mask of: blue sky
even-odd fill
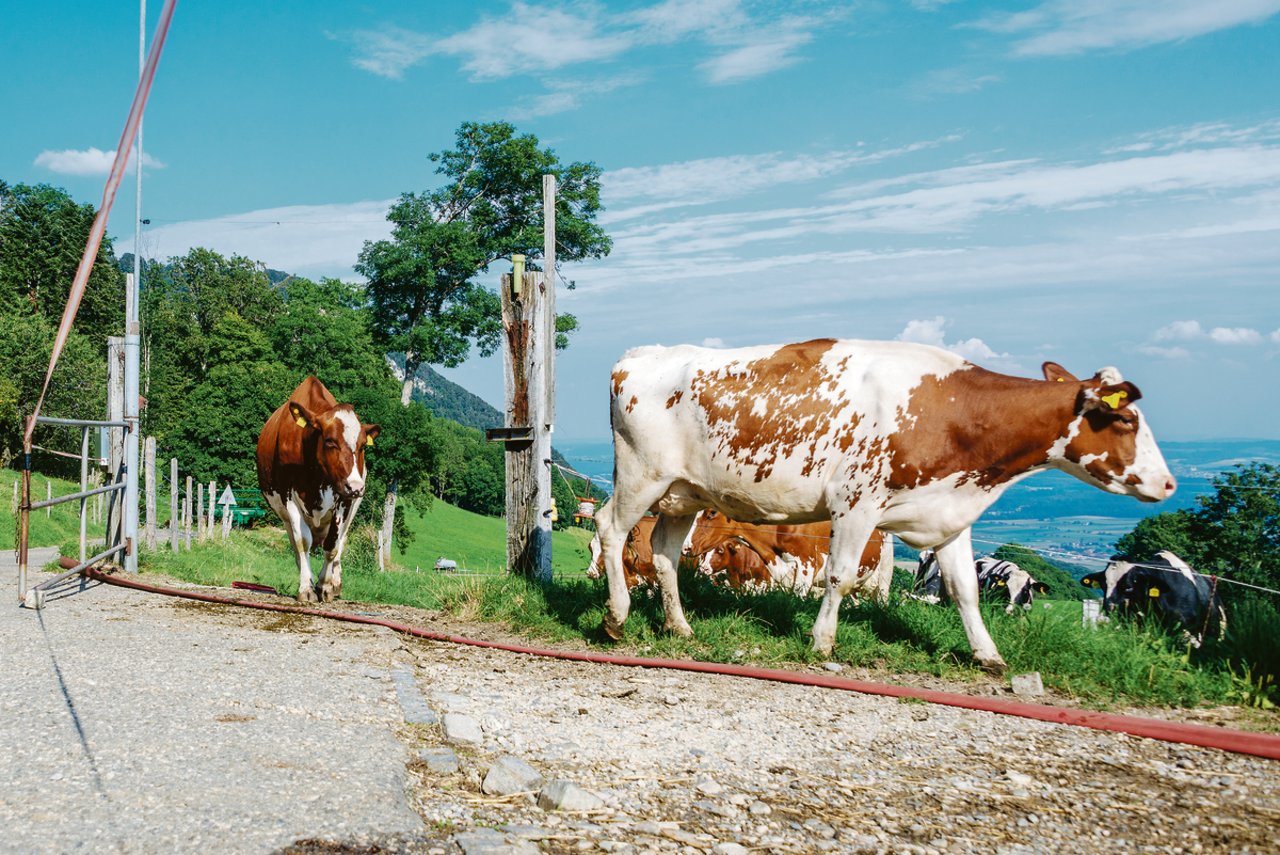
[[[1112,364],[1141,387],[1158,438],[1280,437],[1280,0],[1054,0],[1019,3],[956,2],[758,3],[735,0],[644,2],[303,3],[182,0],[178,7],[145,125],[143,253],[162,259],[201,244],[303,275],[348,277],[362,243],[386,235],[385,208],[399,194],[437,185],[427,153],[448,148],[461,121],[508,119],[570,160],[592,160],[604,170],[604,223],[616,242],[609,259],[563,270],[578,286],[558,300],[584,327],[559,361],[558,436],[564,440],[606,437],[608,367],[628,346],[690,342],[732,346],[829,336],[924,341],[949,347],[989,368],[1031,376],[1050,358],[1082,376]],[[50,1],[7,8],[0,42],[1,179],[63,186],[79,201],[97,203],[137,76],[137,4]],[[500,405],[500,359],[475,360],[447,375]],[[133,189],[128,180],[110,222],[118,252],[133,249]]]

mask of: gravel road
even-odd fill
[[[1273,852],[1280,827],[1280,767],[1271,761],[1101,732],[891,699],[716,676],[562,662],[399,637],[388,630],[188,602],[74,581],[41,612],[0,608],[5,657],[0,674],[0,830],[0,852],[158,852],[425,853],[435,855],[552,852]],[[492,628],[441,625],[437,616],[404,609],[338,604],[439,630],[494,635]],[[557,779],[581,787],[582,810],[545,810],[536,803]],[[506,756],[538,778],[501,787],[490,771]],[[13,577],[0,570],[0,585],[14,591]]]

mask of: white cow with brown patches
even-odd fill
[[[1158,502],[1172,494],[1176,484],[1135,401],[1141,393],[1110,367],[1081,381],[1053,362],[1043,364],[1045,381],[995,374],[942,349],[913,343],[821,340],[724,351],[690,346],[637,348],[625,354],[613,369],[611,404],[615,459],[615,495],[596,518],[610,586],[604,629],[619,639],[631,605],[620,561],[626,534],[650,508],[661,515],[651,540],[669,631],[691,635],[676,589],[675,562],[697,511],[711,507],[733,519],[762,523],[832,522],[832,538],[824,600],[813,629],[814,649],[827,655],[833,649],[839,603],[859,583],[859,557],[875,528],[896,535],[913,548],[935,548],[946,588],[958,606],[976,661],[995,671],[1005,666],[981,619],[969,527],[1012,483],[1043,469],[1057,468],[1106,491]]]
[[[381,430],[377,424],[362,425],[350,404],[340,404],[317,378],[307,377],[265,423],[257,444],[257,471],[264,498],[285,524],[297,559],[299,578],[298,601],[314,603],[317,599],[308,558],[312,545],[321,544],[326,554],[319,579],[319,600],[328,601],[339,598],[341,590],[341,557],[347,536],[364,494],[366,474],[365,451]]]

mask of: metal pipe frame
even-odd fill
[[[56,497],[52,499],[31,503],[29,510],[37,510],[72,501],[86,499],[99,494],[124,490],[126,485],[121,482],[114,484],[108,485],[90,490],[83,490],[79,492]]]
[[[83,570],[107,557],[124,550],[125,544],[118,544],[86,560],[82,560],[78,565],[33,587],[31,590],[38,591],[46,590],[69,577],[80,574]]]
[[[125,420],[93,420],[67,419],[39,416],[36,420],[37,424],[90,427],[109,427],[130,428],[130,422]]]

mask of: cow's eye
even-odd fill
[[[1136,430],[1138,425],[1138,418],[1135,414],[1121,411],[1116,414],[1117,425],[1126,430]]]
[[[326,449],[334,449],[338,447],[336,441],[330,439],[326,439],[324,443]]]

